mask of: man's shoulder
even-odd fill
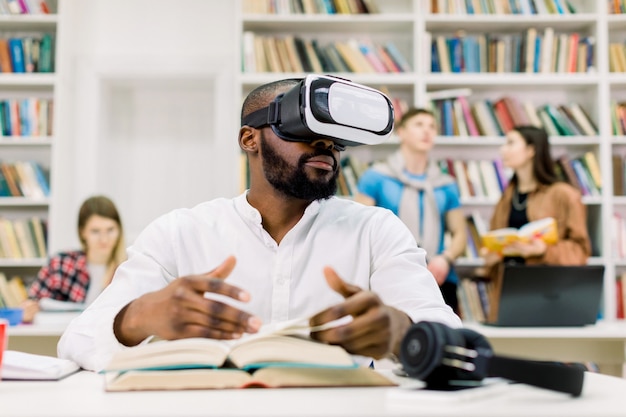
[[[334,215],[350,214],[351,215],[362,216],[365,218],[372,218],[380,216],[385,217],[390,216],[395,217],[392,211],[382,207],[365,205],[349,198],[337,197],[332,197],[325,201],[326,210]]]

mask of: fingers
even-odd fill
[[[311,317],[309,321],[310,326],[318,326],[343,317],[349,315],[356,318],[358,316],[373,308],[382,304],[379,298],[374,294],[370,292],[361,291],[345,301],[322,311]]]
[[[232,272],[236,263],[236,258],[230,255],[224,262],[211,271],[207,273],[199,275],[195,275],[179,278],[186,280],[189,285],[197,292],[203,294],[206,292],[221,294],[242,302],[246,302],[250,300],[250,295],[247,291],[232,285],[228,284],[224,281]]]
[[[357,317],[349,324],[319,332],[311,333],[312,338],[328,343],[340,345],[350,353],[379,358],[387,354],[390,350],[391,342],[390,320],[383,308],[374,308]]]
[[[236,264],[236,259],[234,256],[230,256],[224,260],[224,262],[214,269],[206,274],[207,276],[211,277],[224,279],[228,277],[234,268]]]
[[[204,297],[204,292],[197,292],[198,282],[206,281],[208,286],[202,288],[211,288],[210,292],[228,295],[230,293],[240,291],[237,287],[231,286],[220,280],[214,279],[203,279],[195,277],[185,277],[179,279],[180,285],[174,289],[172,297],[175,304],[180,311],[184,325],[198,325],[217,330],[232,333],[255,332],[260,328],[262,322],[258,318],[226,303]]]
[[[362,290],[359,287],[348,283],[341,279],[334,269],[332,267],[326,266],[323,270],[326,280],[329,285],[332,289],[340,294],[345,298],[347,298]]]

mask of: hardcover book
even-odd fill
[[[341,347],[317,342],[308,336],[311,330],[305,320],[295,320],[270,328],[266,327],[254,335],[247,335],[236,341],[224,341],[202,338],[192,338],[167,341],[161,340],[123,350],[115,354],[105,369],[105,386],[107,391],[158,390],[206,389],[218,389],[256,387],[309,387],[332,386],[385,386],[394,384],[382,375],[371,369],[359,366],[348,352]]]

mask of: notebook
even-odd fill
[[[522,326],[535,327],[582,326],[596,323],[602,297],[604,266],[598,265],[575,266],[517,265],[506,265],[504,271],[497,318],[494,322],[486,324],[501,326]]]

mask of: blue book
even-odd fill
[[[24,55],[22,39],[16,38],[12,38],[8,40],[9,45],[10,55],[12,68],[14,73],[25,73]]]
[[[553,0],[553,3],[559,15],[560,14],[564,14],[564,8],[562,2],[561,4],[561,0]]]
[[[437,49],[436,42],[434,41],[432,42],[431,43],[431,72],[433,73],[437,73],[441,72],[441,69],[439,57]]]
[[[392,59],[398,66],[403,72],[411,72],[412,70],[411,66],[401,53],[399,51],[395,45],[391,42],[387,42],[384,46],[384,48],[388,53]]]
[[[450,55],[451,69],[453,73],[459,73],[463,72],[463,54],[461,42],[461,39],[457,37],[452,37],[447,40],[448,46],[448,50],[450,51]]]
[[[595,188],[591,186],[590,181],[580,160],[576,159],[571,159],[571,165],[574,171],[579,183],[581,186],[583,195],[600,195]]]
[[[542,39],[539,35],[535,39],[534,57],[533,72],[537,74],[540,70],[541,53]]]
[[[0,197],[11,197],[12,195],[6,179],[3,174],[1,170],[0,171]]]
[[[42,191],[46,197],[50,197],[50,192],[49,181],[47,173],[41,168],[40,164],[32,161],[28,161],[32,167],[36,177],[38,183]]]
[[[475,14],[475,13],[472,0],[467,0],[465,1],[466,5],[466,9],[468,14]]]
[[[323,0],[324,7],[327,14],[334,14],[336,13],[336,9],[335,8],[332,0]]]
[[[30,117],[29,102],[28,98],[27,99],[19,100],[18,104],[19,108],[20,132],[20,136],[31,136],[32,134],[31,123],[33,122]]]
[[[3,132],[4,136],[11,136],[13,131],[13,129],[11,121],[10,106],[9,101],[5,100],[4,102],[3,100],[2,116],[4,119],[4,125],[5,131]]]

